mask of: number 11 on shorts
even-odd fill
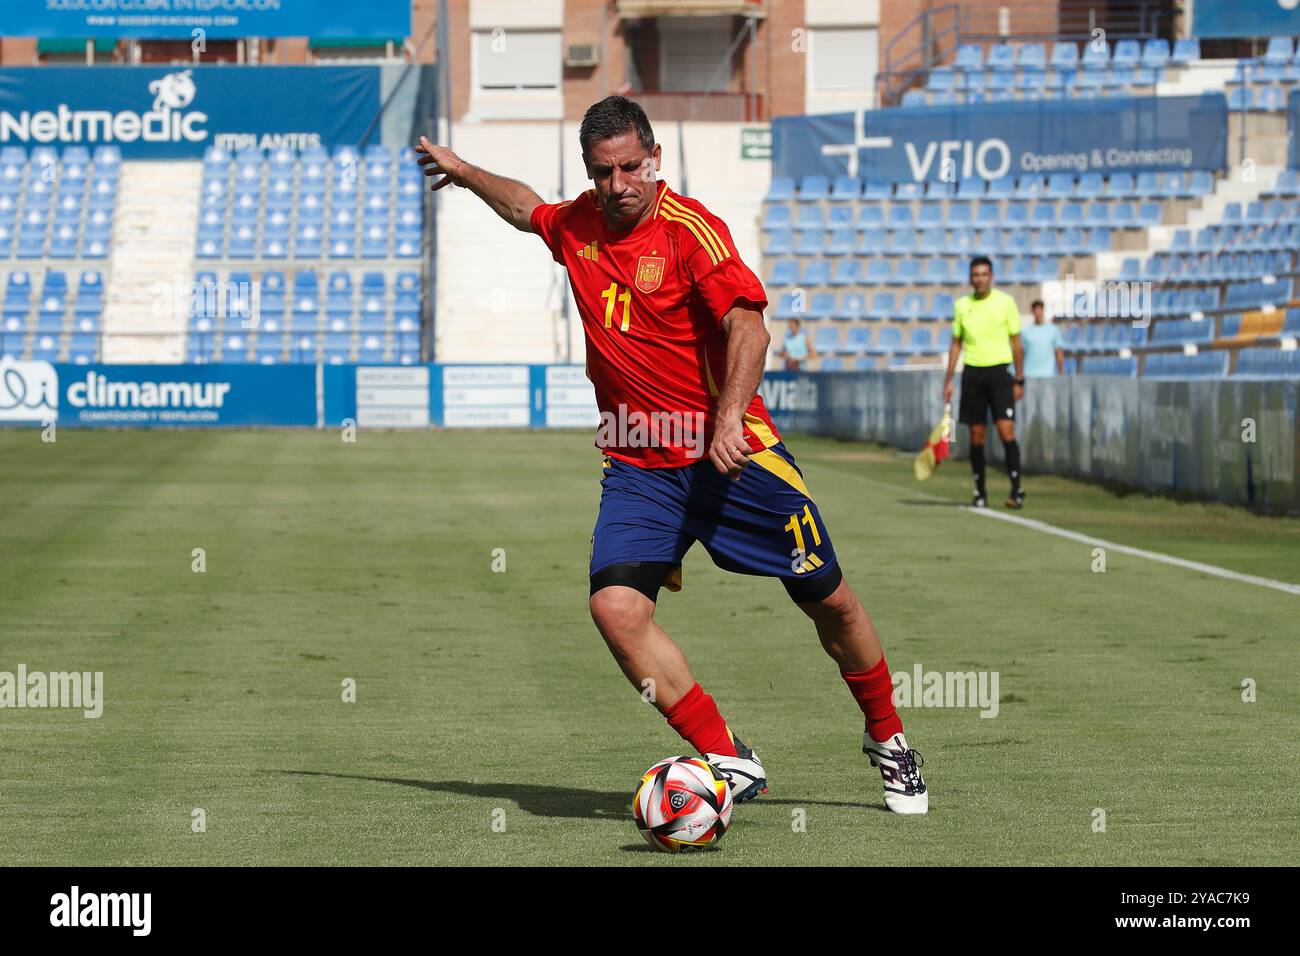
[[[800,524],[801,520],[811,531],[814,546],[821,545],[820,536],[816,524],[811,514],[810,507],[805,505],[802,514],[791,514],[789,522],[785,525],[783,530],[792,532],[794,536],[797,550],[801,553],[805,553],[805,542]]]

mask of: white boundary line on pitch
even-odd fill
[[[967,511],[989,518],[1005,521],[1075,541],[1227,579],[1274,589],[1290,594],[1300,596],[1300,585],[1237,572],[1211,565],[1114,543],[1057,527],[1038,520],[985,509],[966,507]]]

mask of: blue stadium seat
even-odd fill
[[[827,199],[829,192],[829,183],[826,176],[814,175],[804,176],[801,180],[796,198],[798,202],[817,202]]]
[[[838,352],[840,347],[840,333],[838,328],[832,325],[817,328],[814,333],[812,345],[813,351],[822,354],[832,354]]]
[[[1233,111],[1246,111],[1256,109],[1255,91],[1253,87],[1235,87],[1228,90],[1228,108]]]
[[[1292,38],[1288,36],[1272,36],[1269,41],[1261,61],[1267,64],[1285,64],[1290,62],[1296,54],[1296,50]]]
[[[864,326],[858,326],[849,328],[845,339],[840,349],[842,353],[850,355],[865,355],[873,345],[873,328]]]
[[[794,232],[788,228],[772,231],[764,251],[765,256],[779,256],[792,254],[794,250]],[[319,239],[317,238],[317,247],[319,251]]]
[[[860,260],[850,257],[837,260],[826,283],[832,286],[856,285],[859,281]],[[772,280],[770,284],[778,285],[789,284]],[[777,265],[782,261],[790,262],[790,260],[780,260]]]
[[[821,256],[824,252],[826,241],[826,235],[824,231],[816,230],[799,230],[795,234],[794,254],[800,256]]]
[[[1171,56],[1171,63],[1178,65],[1185,65],[1200,59],[1200,44],[1198,38],[1183,38],[1175,41],[1174,47]]]
[[[918,251],[918,233],[912,229],[891,230],[889,246],[885,253],[892,256],[912,255]]]
[[[771,273],[767,281],[770,286],[787,286],[795,284],[798,280],[798,265],[796,260],[790,259],[779,259],[774,262]]]
[[[865,297],[862,293],[852,292],[843,295],[833,309],[831,316],[835,320],[852,321],[866,319],[867,306]]]
[[[865,181],[861,198],[867,201],[875,201],[886,200],[892,197],[892,185],[885,181],[869,179]]]
[[[905,352],[905,348],[902,338],[901,330],[895,326],[890,325],[882,328],[878,334],[876,343],[868,350],[869,354],[882,355],[901,354]]]
[[[932,92],[948,92],[954,88],[954,73],[951,67],[936,67],[928,74],[925,90]]]
[[[772,203],[784,203],[794,198],[795,192],[794,178],[787,176],[774,176],[771,181],[768,192],[765,198],[765,202]]]
[[[955,66],[962,69],[982,69],[984,65],[984,56],[982,48],[977,44],[969,43],[959,46],[955,61]]]
[[[1147,68],[1158,70],[1163,69],[1169,62],[1171,57],[1170,46],[1168,40],[1158,38],[1146,40],[1141,57],[1141,65]]]
[[[802,286],[813,287],[828,284],[830,275],[830,263],[825,259],[821,258],[809,259],[804,267],[800,282]]]
[[[793,222],[793,211],[788,205],[773,205],[766,206],[761,224],[761,228],[766,231],[790,228]]]
[[[862,191],[862,182],[855,177],[849,176],[841,176],[836,178],[830,199],[834,202],[854,201],[860,198]]]
[[[926,327],[912,329],[905,349],[908,354],[928,354],[934,352],[934,343],[932,339],[930,329]]]
[[[921,260],[914,258],[904,258],[899,261],[895,274],[886,283],[892,285],[916,285],[922,281],[922,271]]]
[[[885,320],[893,317],[899,313],[894,292],[878,292],[873,294],[870,305],[865,317],[872,320]]]
[[[1015,49],[1010,43],[998,43],[990,46],[987,57],[987,66],[992,69],[1015,69]]]

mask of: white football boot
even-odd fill
[[[705,760],[722,773],[728,781],[734,803],[742,803],[767,793],[768,789],[765,769],[755,752],[738,739],[733,737],[733,741],[738,755],[734,757],[717,754],[704,754]]]
[[[880,769],[884,782],[884,798],[887,809],[902,814],[924,814],[928,812],[928,793],[919,769],[924,762],[920,754],[909,748],[902,733],[895,734],[886,742],[877,742],[869,734],[864,732],[863,753],[868,756],[872,765]]]

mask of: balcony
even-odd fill
[[[676,92],[670,93],[634,92],[629,95],[643,107],[652,123],[670,122],[678,120],[692,122],[756,122],[765,120],[765,103],[762,93],[716,92]]]
[[[627,19],[635,18],[669,16],[734,15],[760,19],[765,16],[760,0],[617,0],[617,9],[619,17]]]

